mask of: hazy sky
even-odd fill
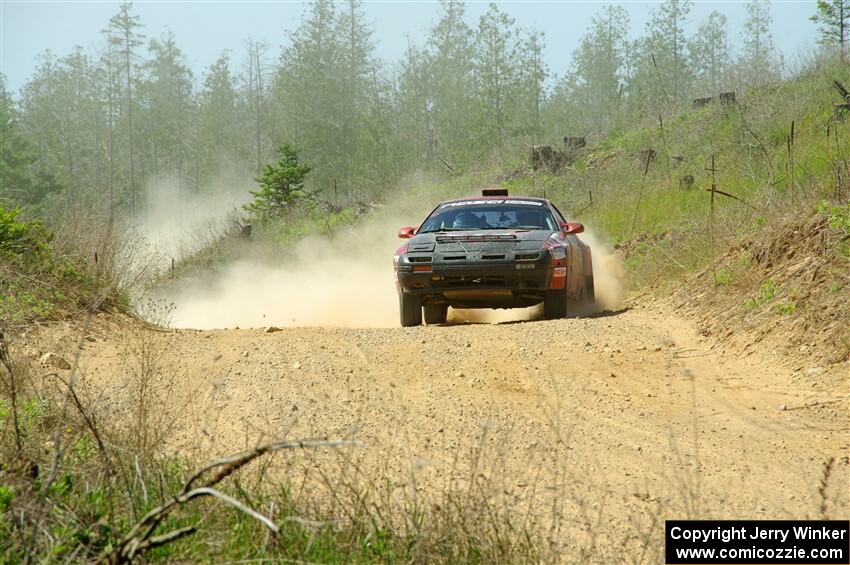
[[[270,59],[276,58],[289,32],[297,26],[306,4],[302,2],[254,1],[137,1],[133,8],[145,26],[143,32],[148,38],[160,36],[166,29],[172,29],[197,79],[224,49],[232,49],[234,67],[242,63],[244,41],[250,37],[267,41],[271,44]],[[103,41],[101,31],[118,8],[118,1],[78,1],[52,2],[0,0],[0,71],[7,76],[9,90],[16,91],[31,76],[38,55],[48,48],[62,57],[76,44],[90,51],[101,46]],[[523,29],[541,29],[546,35],[546,62],[553,73],[562,74],[569,68],[570,56],[593,16],[606,2],[511,1],[498,3]],[[439,7],[436,2],[366,1],[366,15],[374,26],[378,55],[387,62],[401,57],[409,41],[421,45],[426,32],[437,20]],[[815,10],[815,1],[773,2],[773,34],[777,45],[790,62],[814,45],[816,30],[809,18]],[[738,43],[746,11],[744,2],[694,2],[686,27],[689,35],[709,13],[716,10],[728,15],[730,36],[734,44]],[[640,35],[655,3],[640,1],[621,3],[630,14],[632,35]],[[489,2],[467,2],[467,22],[474,27],[480,14],[486,11]]]

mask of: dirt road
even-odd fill
[[[474,445],[488,447],[491,473],[500,473],[505,494],[520,500],[533,490],[533,498],[543,501],[558,489],[579,502],[614,520],[626,520],[652,507],[669,517],[691,515],[736,518],[817,517],[821,503],[818,487],[826,460],[836,459],[827,486],[827,514],[836,517],[848,514],[848,394],[850,385],[845,365],[825,372],[789,367],[766,351],[742,357],[697,334],[690,323],[661,308],[638,304],[619,313],[581,319],[398,329],[287,328],[270,334],[260,329],[156,332],[156,365],[164,369],[158,385],[162,406],[179,413],[178,450],[202,457],[252,445],[264,437],[343,436],[359,439],[364,460],[389,479],[401,481],[415,473],[422,485],[441,485],[459,471],[459,463]],[[120,405],[138,356],[125,329],[108,322],[97,326],[82,355],[83,383],[99,393],[102,406]],[[43,333],[41,343],[57,331]]]

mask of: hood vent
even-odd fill
[[[441,235],[436,237],[437,243],[470,242],[482,242],[505,241],[514,241],[518,238],[513,234],[471,234],[467,235]]]

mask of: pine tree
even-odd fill
[[[151,40],[149,46],[151,58],[146,62],[147,80],[141,86],[139,94],[144,101],[145,131],[145,149],[152,164],[154,178],[166,175],[176,175],[182,186],[188,174],[191,130],[194,121],[193,78],[173,35],[169,30],[158,40]]]
[[[283,144],[279,148],[280,159],[276,165],[266,165],[261,174],[254,179],[260,184],[260,190],[251,193],[255,197],[253,202],[245,206],[246,210],[252,213],[257,220],[265,222],[282,217],[291,207],[300,202],[311,198],[311,193],[306,192],[304,186],[304,180],[311,170],[309,166],[299,163],[298,152],[288,144]]]
[[[39,55],[37,65],[30,80],[21,89],[21,98],[20,102],[21,116],[20,124],[23,133],[31,142],[34,150],[39,154],[41,162],[47,170],[58,171],[63,170],[61,156],[63,152],[63,145],[60,126],[58,122],[61,114],[61,101],[58,95],[59,87],[59,62],[54,54],[49,50]]]
[[[476,36],[474,62],[474,71],[477,84],[479,145],[485,147],[504,142],[508,123],[511,122],[517,101],[519,86],[518,52],[519,46],[519,34],[515,26],[515,20],[499,10],[495,3],[491,3],[487,12],[481,16]]]
[[[33,189],[33,185],[30,170],[36,160],[31,147],[21,134],[16,119],[12,98],[5,85],[6,80],[4,75],[0,74],[0,206],[10,208],[23,197],[29,196]]]
[[[840,58],[843,62],[846,58],[850,39],[850,0],[817,0],[817,13],[810,19],[818,24],[821,35],[821,43],[830,46],[837,46]]]
[[[727,80],[729,56],[727,30],[726,25],[727,21],[725,16],[715,11],[701,24],[695,36],[689,44],[689,51],[698,94],[716,96],[723,88]]]
[[[334,180],[334,171],[338,171],[341,163],[341,141],[340,136],[343,90],[339,73],[341,52],[337,16],[333,3],[326,0],[320,0],[310,5],[310,9],[301,24],[290,36],[290,44],[282,52],[273,88],[279,128],[275,133],[276,138],[290,140],[299,147],[301,152],[314,167],[313,183],[321,187],[331,187]]]
[[[549,74],[549,70],[543,59],[543,52],[545,48],[545,37],[542,31],[531,31],[525,38],[520,48],[519,61],[519,79],[520,83],[517,115],[515,120],[517,132],[537,138],[542,134],[541,110],[545,100],[545,85]]]
[[[748,18],[744,25],[743,46],[742,56],[738,63],[740,69],[739,73],[748,86],[759,86],[770,82],[778,78],[779,70],[775,55],[775,48],[770,28],[772,21],[769,0],[751,0],[747,6]]]
[[[125,1],[121,5],[117,14],[110,19],[108,27],[104,31],[110,44],[116,47],[115,54],[122,60],[126,89],[126,103],[129,174],[129,190],[131,210],[135,211],[136,207],[135,157],[134,142],[135,130],[134,132],[133,118],[134,102],[133,97],[137,58],[136,49],[143,44],[144,36],[135,31],[144,26],[140,23],[139,16],[131,14],[132,4]]]
[[[119,65],[115,46],[107,41],[106,51],[101,54],[98,67],[100,87],[98,91],[102,112],[105,116],[104,128],[106,140],[104,144],[106,160],[110,223],[114,219],[118,201],[116,190],[116,178],[117,174],[116,157],[116,124],[119,118],[118,96],[121,86]]]
[[[223,164],[235,164],[239,155],[239,145],[238,134],[240,127],[237,104],[238,98],[235,82],[230,70],[230,54],[225,50],[205,74],[202,89],[199,96],[198,143],[200,154],[200,170],[206,175],[216,175]]]
[[[474,148],[470,146],[468,136],[476,112],[474,100],[475,87],[472,70],[474,53],[472,39],[474,35],[464,20],[465,8],[463,3],[455,0],[440,0],[442,13],[439,22],[431,29],[427,42],[429,65],[428,79],[429,101],[434,133],[432,152],[439,158],[460,163],[477,155]]]
[[[433,124],[431,120],[430,103],[427,80],[427,71],[429,66],[428,55],[425,51],[409,43],[397,77],[395,90],[396,120],[396,136],[403,148],[400,156],[408,166],[420,171],[433,156],[431,152],[434,137]]]
[[[589,32],[582,38],[579,48],[573,53],[573,67],[571,72],[567,75],[563,86],[572,102],[585,110],[582,114],[580,129],[593,129],[599,134],[616,120],[620,101],[624,62],[624,51],[628,26],[628,15],[622,7],[608,6],[594,16]]]
[[[246,102],[245,106],[249,114],[248,118],[252,126],[253,134],[251,138],[254,148],[254,156],[258,175],[261,168],[265,149],[264,145],[266,134],[267,88],[266,77],[268,71],[265,59],[269,44],[249,38],[246,44],[247,55],[246,60],[245,91],[244,95]]]
[[[37,205],[49,194],[61,190],[61,185],[50,175],[37,169],[38,162],[37,153],[21,131],[19,117],[10,94],[7,90],[5,76],[0,73],[0,207],[11,208],[21,205]]]
[[[651,63],[662,91],[662,96],[671,103],[680,103],[689,96],[690,70],[686,53],[687,41],[684,34],[683,24],[692,7],[691,0],[667,0],[656,9],[647,27],[649,56],[644,64]]]
[[[339,54],[336,58],[339,96],[341,133],[339,165],[333,180],[350,195],[364,179],[372,180],[380,174],[382,148],[384,144],[384,137],[381,131],[386,118],[381,112],[373,112],[376,105],[380,105],[381,91],[378,64],[374,55],[373,30],[367,25],[362,3],[358,0],[348,0],[337,21]]]

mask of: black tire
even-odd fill
[[[595,305],[595,298],[594,279],[592,274],[587,276],[586,277],[582,300],[583,303],[591,306]]]
[[[445,323],[447,318],[448,305],[442,304],[426,304],[424,307],[424,318],[426,325],[432,325]]]
[[[567,311],[567,294],[565,290],[551,290],[546,292],[546,295],[544,301],[544,317],[547,319],[558,319],[566,317]]]
[[[422,305],[420,296],[413,295],[402,292],[399,295],[400,322],[402,327],[409,327],[422,325]]]

